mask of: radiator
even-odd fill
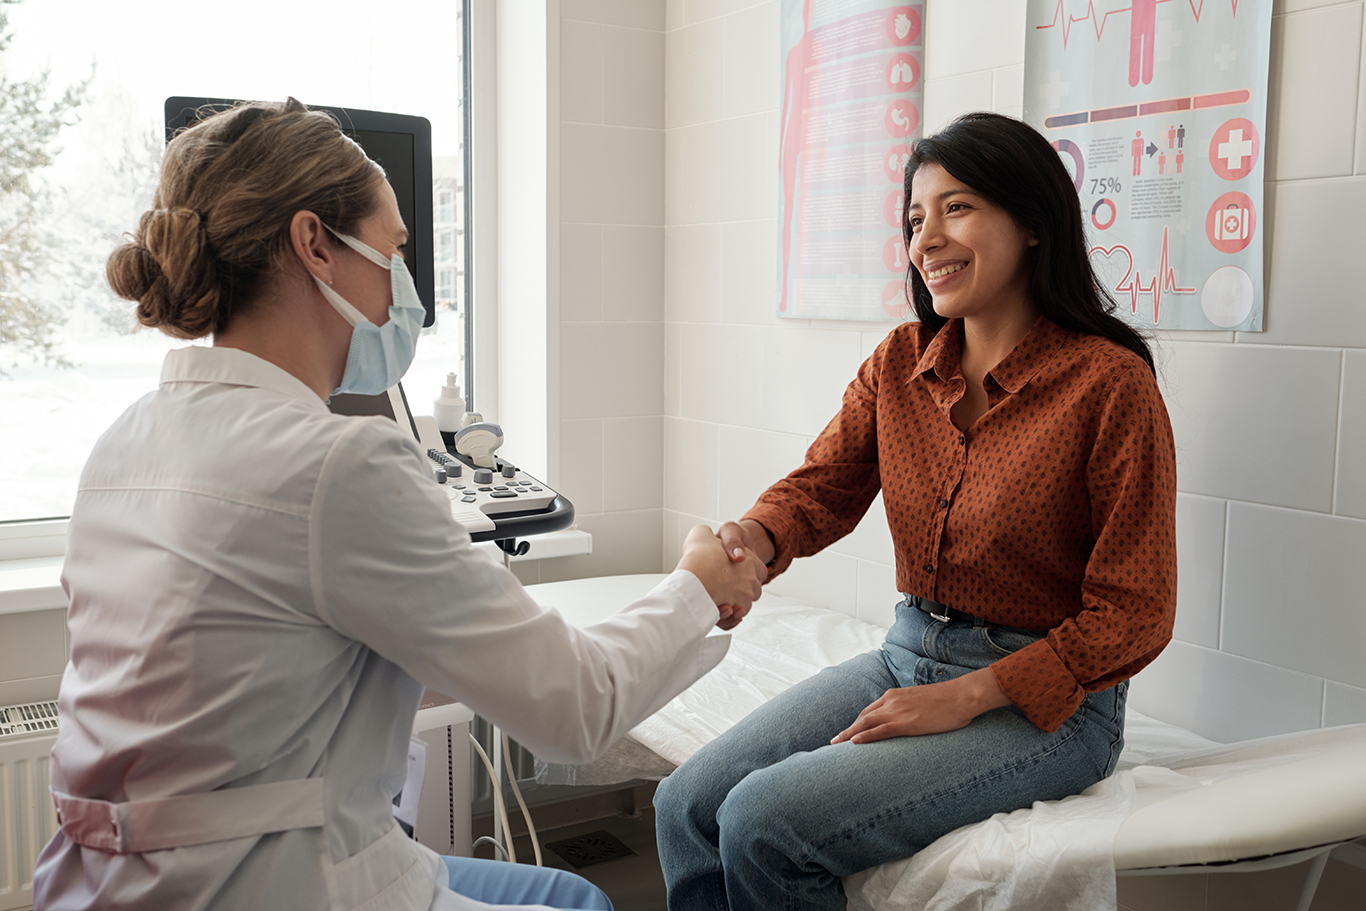
[[[33,899],[33,873],[38,854],[57,829],[56,814],[48,786],[49,753],[55,740],[56,716],[55,702],[0,708],[0,911],[31,907]]]

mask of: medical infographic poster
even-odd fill
[[[1272,0],[1027,0],[1024,117],[1050,140],[1075,179],[1097,273],[1119,303],[1119,315],[1140,326],[1185,329],[1260,331],[1263,327],[1263,170]]]
[[[779,139],[780,219],[778,315],[787,317],[874,320],[907,314],[903,277],[908,265],[900,228],[903,170],[921,126],[924,3],[894,4],[864,0],[782,0],[780,9],[783,70]]]

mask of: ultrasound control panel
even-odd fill
[[[444,474],[444,486],[452,506],[452,515],[472,533],[494,531],[498,524],[495,519],[542,514],[554,507],[559,494],[547,485],[508,462],[497,458],[497,469],[478,468],[446,452],[432,448],[426,452],[436,471],[438,482]]]

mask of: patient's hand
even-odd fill
[[[730,629],[737,625],[748,612],[753,601],[760,596],[767,573],[763,563],[753,551],[740,555],[739,559],[727,554],[720,541],[707,525],[698,525],[691,530],[684,543],[683,553],[676,568],[691,571],[703,584],[712,600],[717,604],[720,615],[717,625],[724,629]]]
[[[951,731],[964,727],[981,713],[1009,704],[989,668],[983,668],[951,681],[888,690],[877,700],[862,711],[854,723],[831,740],[832,745],[844,742],[865,743],[901,736],[914,736]]]

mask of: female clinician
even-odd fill
[[[1175,605],[1174,446],[1147,345],[1114,315],[1090,268],[1076,191],[1053,148],[1026,124],[996,115],[975,113],[917,144],[905,173],[904,237],[910,253],[909,290],[919,321],[893,329],[846,388],[841,409],[808,450],[804,465],[770,488],[741,520],[720,529],[728,548],[752,547],[776,574],[852,531],[880,490],[895,548],[901,602],[883,646],[794,686],[701,750],[663,783],[656,796],[659,843],[671,909],[843,909],[841,877],[915,852],[960,825],[1079,792],[1112,772],[1121,749],[1127,679],[1155,658],[1170,638]]]
[[[335,391],[382,392],[410,362],[424,310],[398,252],[407,234],[383,172],[329,118],[292,100],[284,104],[251,104],[208,118],[169,144],[155,201],[132,240],[112,254],[107,270],[115,292],[137,302],[140,322],[181,338],[213,337],[213,346],[184,347],[167,355],[159,388],[128,409],[99,440],[84,470],[72,516],[63,582],[70,598],[71,659],[59,695],[62,724],[50,765],[61,828],[42,853],[35,877],[36,907],[46,909],[464,909],[506,904],[610,908],[603,894],[572,874],[488,861],[440,858],[394,825],[392,800],[404,782],[410,730],[424,685],[458,698],[542,756],[585,762],[715,664],[725,647],[703,637],[720,619],[717,602],[745,605],[758,594],[763,568],[757,558],[733,565],[704,526],[690,535],[679,569],[642,601],[582,632],[535,604],[510,574],[472,549],[414,441],[389,420],[335,417],[323,403]]]

